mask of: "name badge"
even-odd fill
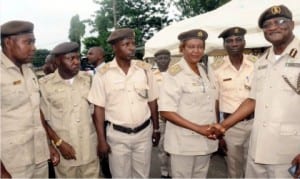
[[[16,80],[18,81],[13,81],[13,85],[16,85],[21,84],[21,80]]]
[[[231,78],[225,78],[227,79],[223,79],[223,81],[229,81],[233,79]]]
[[[295,67],[300,68],[300,63],[286,63],[286,67]]]
[[[259,70],[260,70],[264,69],[268,67],[268,65],[261,65],[263,66],[259,66],[258,69]]]

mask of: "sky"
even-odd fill
[[[34,32],[36,39],[36,49],[46,49],[50,50],[58,44],[62,42],[69,41],[68,37],[68,33],[70,25],[70,20],[74,15],[78,14],[81,20],[89,18],[93,15],[98,8],[99,10],[99,5],[93,2],[93,0],[0,0],[0,24],[4,23],[11,20],[23,20],[30,21],[34,23]],[[90,28],[91,27],[86,27],[86,35],[92,35],[88,33]]]

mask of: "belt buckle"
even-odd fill
[[[135,131],[131,128],[129,128],[125,131],[128,131],[126,133],[130,134],[134,132]]]

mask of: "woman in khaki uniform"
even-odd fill
[[[194,29],[180,34],[178,38],[181,42],[180,47],[183,57],[180,61],[169,68],[168,72],[165,76],[163,84],[160,92],[159,103],[159,110],[162,116],[167,119],[164,145],[166,150],[171,156],[171,163],[172,177],[177,178],[205,178],[207,174],[210,159],[210,155],[217,150],[217,142],[206,138],[211,132],[208,128],[207,124],[216,123],[215,103],[216,99],[216,91],[209,81],[203,68],[200,66],[199,61],[204,54],[205,44],[207,37],[207,33],[200,29]]]

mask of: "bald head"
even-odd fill
[[[98,47],[91,47],[88,51],[87,55],[88,61],[88,62],[96,67],[101,64],[104,60],[104,57],[105,53],[103,49],[104,48]]]

